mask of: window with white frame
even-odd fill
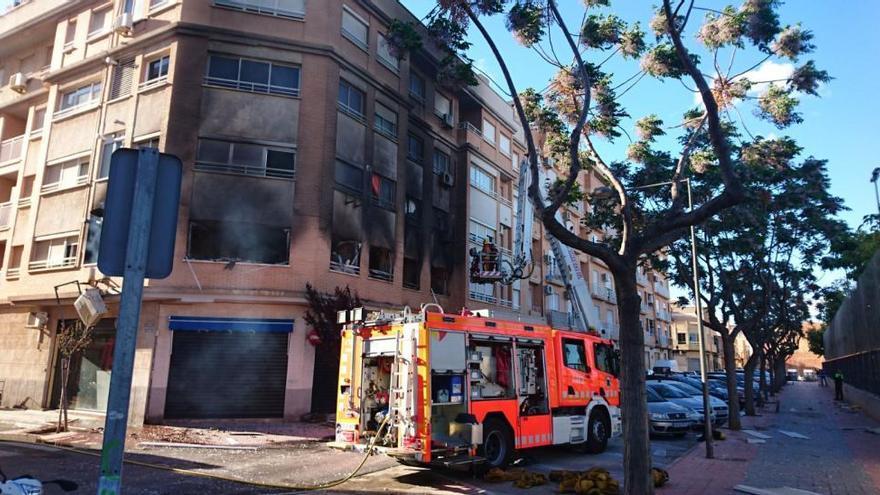
[[[342,14],[342,25],[341,29],[342,35],[363,49],[368,49],[368,35],[369,27],[367,22],[362,18],[347,7],[344,7]]]
[[[394,139],[397,137],[397,113],[386,106],[376,101],[375,108],[375,119],[374,126],[376,130]]]
[[[149,86],[160,83],[166,80],[168,74],[170,57],[166,55],[161,57],[151,60],[146,63],[146,71],[144,75],[144,80],[141,84],[141,87]]]
[[[338,94],[338,103],[341,109],[347,113],[352,114],[360,119],[364,119],[365,107],[365,93],[361,90],[355,87],[350,83],[340,78]]]
[[[97,178],[100,179],[108,177],[112,153],[123,146],[124,138],[124,132],[119,132],[111,134],[104,137],[101,149],[100,165]]]
[[[377,55],[379,60],[395,73],[399,71],[399,59],[394,55],[393,50],[387,37],[379,32],[378,36]]]
[[[41,190],[43,192],[50,192],[68,188],[84,184],[88,181],[88,156],[84,156],[48,165],[47,165],[44,172],[43,184]]]
[[[437,93],[436,92],[434,100],[434,110],[437,115],[442,117],[446,115],[451,115],[452,111],[451,100],[441,94]]]
[[[499,150],[506,156],[511,156],[511,145],[510,138],[503,134],[500,134],[499,139]]]
[[[290,148],[212,139],[199,139],[197,158],[195,166],[196,170],[263,177],[282,178],[293,179],[295,174],[295,150]]]
[[[138,149],[153,148],[158,149],[160,140],[159,136],[152,136],[154,137],[142,138],[139,139],[134,142],[134,147]]]
[[[92,11],[89,23],[89,29],[88,36],[91,37],[99,35],[107,30],[110,11],[110,7],[106,8],[98,9]]]
[[[152,10],[156,9],[169,3],[171,1],[169,0],[150,0],[149,5],[149,9]]]
[[[34,109],[33,117],[30,124],[31,137],[42,133],[44,125],[46,112],[46,107]]]
[[[67,24],[65,34],[65,42],[64,47],[67,48],[73,45],[75,40],[77,23],[76,24],[76,20],[70,20]]]
[[[284,65],[271,62],[219,55],[209,55],[207,76],[205,81],[208,85],[253,92],[292,96],[298,96],[300,88],[300,67]]]
[[[59,113],[63,113],[95,103],[99,101],[101,97],[102,82],[94,82],[71,90],[62,92],[60,100]]]
[[[489,121],[484,119],[483,122],[482,133],[485,140],[492,144],[494,144],[496,140],[496,129],[494,125]]]
[[[305,0],[215,0],[214,5],[240,10],[245,12],[297,19],[303,18],[305,14]],[[155,7],[152,2],[163,4],[169,0],[151,0],[151,8]]]
[[[472,164],[470,168],[470,184],[475,187],[494,196],[495,190],[495,177],[490,174],[478,166]]]
[[[488,240],[492,242],[496,241],[496,230],[477,221],[470,218],[468,237],[469,241],[479,245],[483,244],[484,240]]]
[[[76,234],[59,236],[48,239],[35,239],[32,250],[31,262],[29,264],[29,270],[34,271],[75,266],[78,252],[78,237]]]
[[[113,100],[127,96],[131,93],[132,84],[136,68],[135,59],[121,60],[113,69],[110,81],[109,95],[108,96],[109,100]]]

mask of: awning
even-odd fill
[[[184,316],[169,316],[169,329],[174,331],[217,332],[289,333],[293,331],[294,319],[262,319]]]

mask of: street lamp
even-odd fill
[[[706,458],[714,458],[714,449],[712,440],[711,407],[709,396],[709,390],[706,372],[707,365],[706,360],[706,348],[704,340],[704,330],[702,316],[702,306],[695,236],[695,227],[691,224],[690,229],[693,278],[693,287],[696,303],[696,310],[698,329],[698,344],[700,356],[700,372],[702,387],[704,430],[704,436],[706,447]],[[614,192],[611,188],[604,186],[594,190],[593,195],[599,197],[610,197]],[[666,181],[630,188],[635,190],[652,188],[674,184],[674,181]],[[678,180],[687,184],[688,207],[689,211],[693,210],[691,187],[691,182],[689,178]],[[880,167],[877,167],[872,178],[876,188],[876,181],[880,175]],[[878,208],[880,208],[880,196],[878,196]]]
[[[873,169],[870,181],[874,184],[875,192],[875,196],[878,209],[878,213],[880,213],[880,192],[878,192],[878,179],[880,179],[880,167],[878,167]]]

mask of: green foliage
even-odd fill
[[[389,25],[387,38],[389,43],[393,49],[394,54],[398,59],[402,59],[410,52],[421,49],[422,45],[422,38],[416,29],[414,23],[393,19]]]
[[[844,270],[848,279],[852,281],[856,281],[872,258],[880,248],[880,231],[877,224],[878,215],[870,215],[865,217],[862,225],[857,230],[844,232],[832,241],[832,249],[836,256],[825,261],[824,268],[829,270],[838,269]]]
[[[586,197],[579,183],[575,182],[563,201],[563,204],[570,206],[574,206],[583,201]],[[564,192],[564,181],[561,179],[557,179],[551,187],[551,193],[555,198],[555,196]]]
[[[697,36],[700,41],[709,49],[716,49],[725,46],[742,46],[741,39],[744,33],[746,20],[744,15],[738,12],[731,6],[727,6],[720,14],[714,13],[708,13],[702,26]]]
[[[607,15],[589,15],[584,21],[581,28],[580,43],[587,47],[605,50],[611,47],[619,42],[621,34],[625,29],[626,25],[620,18],[612,14]]]
[[[822,328],[812,329],[807,331],[806,336],[808,340],[809,350],[814,354],[820,356],[824,356],[824,339],[825,327],[820,327]]]
[[[636,123],[636,131],[640,140],[647,141],[653,141],[658,136],[665,135],[665,132],[662,127],[664,122],[655,114],[651,114],[639,119]]]
[[[624,31],[620,34],[619,43],[621,53],[624,58],[635,59],[641,56],[647,48],[644,38],[645,34],[637,21],[628,30]]]
[[[688,73],[679,58],[673,45],[668,43],[661,43],[649,50],[641,59],[641,66],[644,71],[653,77],[662,78],[680,78]],[[689,55],[694,64],[699,64],[699,57],[693,53]]]
[[[812,31],[802,29],[801,24],[786,27],[778,36],[771,47],[772,51],[778,55],[786,57],[796,62],[800,55],[814,51],[815,47],[810,41],[814,38]]]
[[[464,61],[460,58],[452,54],[448,54],[441,62],[437,74],[437,82],[443,86],[452,87],[456,87],[464,85],[475,86],[479,84],[476,74],[473,69],[473,62],[469,60]]]
[[[740,158],[745,165],[756,168],[767,168],[779,170],[789,167],[792,160],[801,152],[802,148],[791,138],[786,136],[781,138],[767,139],[759,136],[756,140],[750,143],[745,143],[740,149]]]
[[[749,39],[757,46],[763,47],[772,42],[774,38],[780,30],[779,18],[776,9],[780,4],[780,0],[746,0],[740,9],[741,14],[744,16],[744,36]]]
[[[793,124],[801,123],[803,120],[802,116],[795,110],[800,101],[793,94],[792,89],[783,87],[776,84],[770,84],[766,92],[759,97],[758,105],[759,109],[757,115],[775,124],[777,128],[783,129]]]
[[[529,47],[540,41],[543,37],[545,33],[545,29],[544,10],[542,6],[532,2],[514,3],[509,11],[506,18],[506,24],[509,30],[513,32],[516,39],[523,45]]]
[[[790,78],[789,83],[794,90],[811,95],[817,95],[817,90],[820,83],[825,83],[830,82],[831,78],[826,71],[817,69],[814,61],[810,60],[803,65],[795,69]]]

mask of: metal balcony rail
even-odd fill
[[[22,145],[24,136],[20,135],[0,142],[0,163],[4,163],[20,159],[22,154]]]
[[[67,267],[74,266],[76,263],[76,259],[75,255],[70,257],[58,258],[53,258],[42,260],[31,261],[28,266],[29,271],[36,271]]]

